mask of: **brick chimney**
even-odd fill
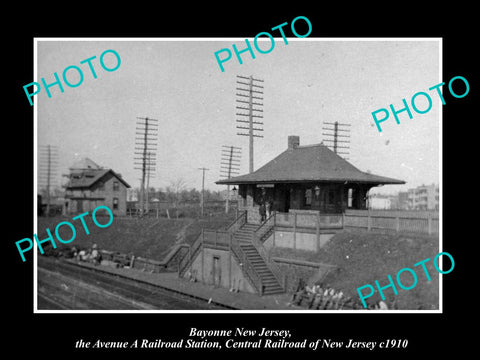
[[[290,135],[289,137],[288,135],[288,149],[293,149],[297,148],[300,144],[300,140],[299,136]]]

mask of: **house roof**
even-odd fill
[[[285,183],[318,181],[341,182],[345,181],[358,183],[383,184],[405,184],[404,181],[363,172],[322,144],[315,144],[317,145],[299,146],[288,149],[266,164],[257,170],[249,174],[230,178],[217,181],[216,184],[247,184],[270,183]]]
[[[69,169],[72,170],[87,170],[91,169],[98,170],[102,169],[101,167],[92,160],[91,159],[86,157],[75,162]]]
[[[96,183],[105,176],[110,173],[126,186],[128,189],[131,186],[120,176],[111,169],[92,169],[90,170],[86,170],[76,175],[80,177],[71,177],[69,181],[66,186],[67,189],[82,188],[88,188]]]

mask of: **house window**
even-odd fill
[[[312,202],[312,189],[310,188],[306,189],[305,190],[305,204],[306,206],[310,206]]]
[[[354,189],[350,188],[348,190],[348,201],[347,206],[348,208],[352,208],[353,204],[353,190]]]
[[[119,191],[119,183],[118,181],[114,181],[113,184],[113,191]]]
[[[117,198],[113,198],[113,209],[118,209],[119,201],[119,199]]]

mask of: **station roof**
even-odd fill
[[[275,158],[257,170],[249,174],[234,177],[217,181],[216,184],[237,184],[286,183],[313,182],[341,182],[364,183],[379,185],[382,184],[405,184],[404,181],[363,172],[322,144],[299,146],[290,147]]]

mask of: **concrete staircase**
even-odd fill
[[[242,250],[245,254],[248,262],[251,264],[255,271],[261,279],[264,286],[263,293],[265,295],[275,294],[284,292],[284,290],[254,245],[253,246],[252,240],[254,232],[258,225],[246,223],[234,233],[234,237],[238,242]]]

